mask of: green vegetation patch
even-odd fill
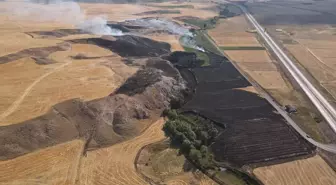
[[[224,184],[237,185],[244,185],[246,184],[245,181],[238,177],[232,172],[228,170],[224,170],[226,171],[223,171],[216,173],[215,178],[216,178],[222,182],[224,182]]]
[[[222,55],[220,51],[218,51],[217,47],[212,43],[210,37],[205,33],[201,31],[196,31],[195,38],[197,44],[201,46],[208,51],[210,51],[219,55]]]
[[[240,15],[242,14],[242,12],[240,8],[232,4],[224,4],[226,5],[221,5],[220,8],[220,18],[228,18]]]
[[[203,29],[210,29],[215,27],[217,23],[218,19],[219,21],[219,16],[218,18],[217,16],[212,18],[206,19],[202,19],[195,17],[184,18],[180,19],[182,21],[188,24],[196,26]]]
[[[192,52],[196,54],[197,55],[197,59],[201,60],[204,62],[200,65],[202,66],[206,66],[210,65],[210,60],[207,54],[205,53],[192,48],[186,47],[183,46],[184,50],[188,52]]]
[[[218,131],[214,125],[211,121],[200,117],[199,116],[178,114],[175,110],[168,110],[163,113],[170,119],[165,123],[163,129],[165,133],[170,139],[172,144],[180,149],[180,152],[196,164],[203,169],[216,169],[216,166],[214,162],[213,155],[209,150],[210,150],[208,146],[213,143],[214,139],[218,135]]]
[[[265,47],[259,46],[220,46],[219,48],[223,50],[265,50]]]

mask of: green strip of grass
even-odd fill
[[[204,53],[192,48],[186,47],[183,46],[184,50],[188,52],[192,52],[196,53],[198,59],[202,60],[205,62],[200,66],[206,66],[210,65],[210,61],[208,56],[206,56],[208,55]]]
[[[182,21],[188,24],[196,26],[203,29],[211,29],[215,27],[218,19],[216,18],[202,19],[196,18],[198,19],[183,19]]]
[[[197,44],[201,46],[207,50],[217,54],[220,55],[222,55],[215,45],[213,45],[213,44],[206,35],[203,34],[206,34],[201,31],[196,31],[196,35],[195,37]]]
[[[261,46],[220,46],[220,49],[225,50],[265,50],[265,48]]]
[[[221,181],[225,183],[225,184],[236,185],[244,185],[246,184],[245,181],[240,178],[233,173],[227,170],[228,171],[222,171],[217,173],[215,176],[217,178]]]

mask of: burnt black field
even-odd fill
[[[187,114],[193,113],[212,120],[219,126],[221,131],[219,135],[211,146],[216,161],[221,162],[228,162],[233,165],[238,167],[251,164],[268,162],[275,163],[280,160],[290,160],[296,157],[311,154],[315,148],[308,143],[293,129],[284,120],[266,100],[257,94],[242,90],[241,89],[252,85],[235,68],[225,57],[211,56],[212,61],[210,66],[203,67],[192,65],[186,66],[185,59],[180,62],[177,60],[172,60],[178,66],[182,75],[188,83],[194,93],[191,99],[179,109]]]

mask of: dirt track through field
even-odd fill
[[[129,185],[148,184],[136,171],[134,164],[135,159],[138,152],[143,146],[159,141],[165,138],[162,129],[164,123],[164,119],[160,119],[154,123],[144,132],[139,136],[125,142],[109,147],[93,151],[87,153],[87,156],[82,158],[81,167],[79,174],[79,179],[77,182],[78,185],[87,185],[102,184],[111,185],[109,184],[118,185]]]
[[[57,67],[43,75],[38,78],[30,85],[24,90],[23,94],[16,99],[7,110],[4,111],[0,116],[0,122],[5,118],[16,110],[22,102],[26,96],[30,93],[34,86],[40,82],[42,80],[53,73],[57,71],[70,64],[72,62],[70,61],[67,62]]]

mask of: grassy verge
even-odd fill
[[[208,39],[210,38],[208,37],[201,31],[196,31],[195,33],[195,37],[196,43],[204,48],[205,50],[210,51],[219,55],[221,55],[221,54],[220,50],[219,52],[216,46],[211,42],[212,41]]]
[[[199,59],[203,61],[202,65],[200,66],[206,66],[210,65],[210,60],[206,53],[202,52],[192,48],[186,47],[183,46],[184,50],[188,52],[193,52],[197,55],[197,59]]]
[[[220,46],[219,48],[223,50],[265,50],[265,48],[261,46]]]
[[[217,23],[218,19],[218,17],[212,17],[214,18],[204,19],[197,18],[183,19],[182,21],[188,24],[196,26],[203,29],[210,29],[215,27]]]
[[[223,184],[238,185],[244,185],[246,184],[245,181],[238,177],[232,172],[228,170],[224,171],[223,171],[216,173],[215,178],[217,178],[221,181],[225,183]]]

